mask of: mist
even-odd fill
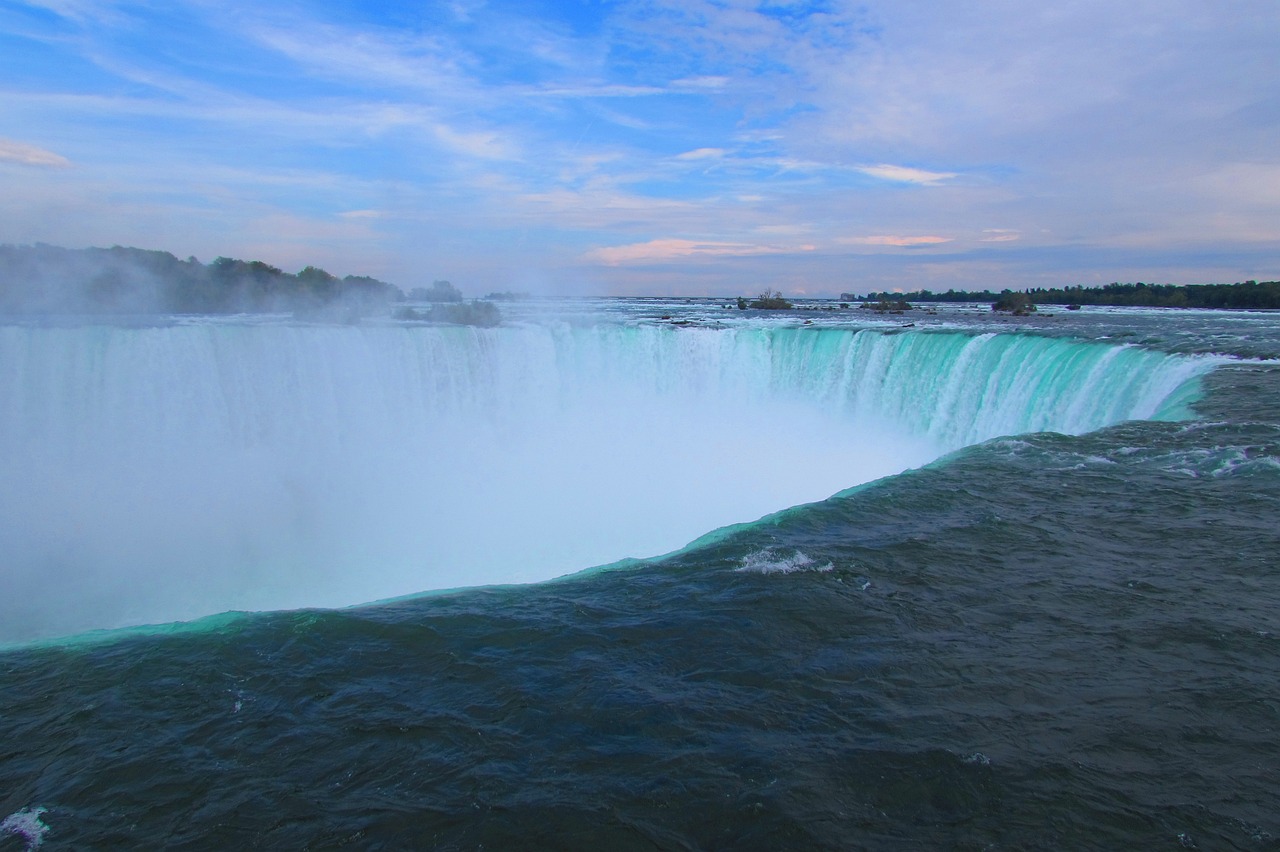
[[[736,327],[686,327],[576,315],[484,328],[416,322],[337,325],[264,318],[177,317],[164,324],[0,324],[0,554],[6,594],[0,597],[0,641],[21,641],[94,629],[185,620],[226,611],[346,606],[433,590],[546,580],[623,559],[664,555],[721,526],[748,521],[928,462],[944,452],[992,437],[1047,430],[1082,433],[1125,419],[1183,417],[1188,387],[1215,362],[1099,343],[1013,335],[805,328],[756,319]]]
[[[165,327],[0,328],[0,351],[11,368],[0,390],[6,404],[0,425],[0,529],[7,593],[0,602],[0,639],[14,641],[129,625],[185,620],[225,611],[350,605],[428,590],[544,580],[620,559],[660,555],[724,524],[746,521],[930,459],[934,448],[777,392],[756,350],[736,377],[722,374],[721,339],[709,331],[697,338],[660,329],[618,331],[619,337],[562,328],[310,327],[204,321]]]

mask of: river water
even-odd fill
[[[0,599],[0,848],[555,848],[559,849],[1278,848],[1280,703],[1280,315],[1265,313],[1090,309],[1015,319],[964,306],[887,317],[821,303],[785,313],[738,312],[714,301],[631,300],[506,304],[499,329],[386,322],[336,328],[259,318],[0,325],[3,584]]]

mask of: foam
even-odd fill
[[[26,842],[27,852],[37,849],[42,845],[45,833],[49,831],[49,826],[42,821],[41,817],[49,809],[42,807],[25,808],[5,818],[0,824],[0,833],[9,833],[23,838]]]
[[[734,571],[749,573],[772,574],[789,574],[799,572],[831,572],[834,568],[833,562],[819,563],[798,550],[788,555],[772,548],[751,553],[743,558],[739,567]],[[863,589],[870,585],[869,581]]]

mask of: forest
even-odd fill
[[[70,249],[40,243],[33,246],[0,246],[0,314],[113,314],[188,313],[219,314],[279,312],[302,314],[336,312],[358,316],[386,309],[389,304],[406,298],[397,286],[366,276],[338,277],[312,265],[293,275],[264,262],[220,257],[206,265],[191,257],[183,261],[168,252],[125,247]],[[458,292],[446,282],[438,282],[422,294],[452,299]]]
[[[1251,280],[1233,284],[1208,284],[1186,285],[1134,283],[1113,283],[1099,287],[1073,286],[1061,288],[1031,288],[1021,291],[1027,294],[1033,304],[1058,305],[1088,305],[1235,309],[1280,309],[1280,281],[1261,282]],[[845,301],[877,302],[883,300],[904,300],[910,302],[995,302],[1013,291],[960,291],[952,290],[942,293],[921,290],[907,293],[871,293],[865,296],[842,294],[841,299]]]

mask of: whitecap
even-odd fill
[[[41,807],[25,808],[5,818],[0,824],[0,834],[9,833],[20,836],[26,840],[26,848],[29,852],[36,849],[42,844],[45,834],[50,828],[41,819],[41,815],[47,812],[47,808]]]
[[[788,556],[771,549],[766,549],[749,554],[743,558],[740,566],[735,571],[742,572],[769,574],[773,573],[788,574],[803,571],[826,572],[833,570],[834,566],[831,562],[820,564],[798,550]]]

